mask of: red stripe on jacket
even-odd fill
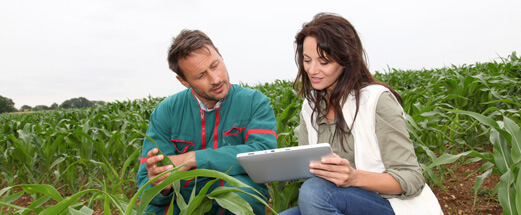
[[[245,142],[246,142],[250,134],[270,134],[275,135],[275,138],[277,138],[277,135],[275,131],[266,129],[252,129],[248,130],[248,131],[245,136]]]

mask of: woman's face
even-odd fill
[[[317,42],[316,38],[311,36],[307,36],[304,40],[303,45],[303,61],[304,69],[308,75],[313,88],[316,90],[321,90],[325,89],[329,93],[334,88],[339,77],[343,71],[343,67],[335,61],[328,61],[325,59],[320,57],[319,53],[317,51]]]

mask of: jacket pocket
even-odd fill
[[[192,151],[195,144],[194,142],[184,140],[178,139],[180,138],[176,139],[172,138],[171,140],[174,145],[176,152],[181,154],[186,152],[188,151]]]
[[[223,136],[236,136],[243,131],[246,130],[246,127],[239,127],[233,126],[235,127],[231,127],[233,128],[223,133]]]
[[[246,128],[247,127],[243,127],[233,126],[233,127],[222,134],[223,141],[222,146],[226,146],[235,145],[244,144],[244,136]]]

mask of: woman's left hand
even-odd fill
[[[357,179],[358,171],[352,167],[347,159],[344,159],[335,154],[331,157],[322,158],[321,162],[311,162],[309,166],[310,168],[310,172],[335,184],[340,187],[350,187],[355,185]]]

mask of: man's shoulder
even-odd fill
[[[259,97],[266,97],[265,95],[258,90],[246,87],[241,86],[239,85],[233,84],[232,87],[233,90],[230,92],[232,92],[234,97],[250,98]]]
[[[189,89],[185,89],[183,90],[178,92],[174,94],[169,96],[159,103],[155,109],[158,109],[171,110],[176,107],[182,106],[182,105],[188,103],[186,102],[190,102],[189,99],[191,95],[191,90]]]
[[[162,103],[164,102],[165,103],[178,102],[178,101],[187,99],[188,96],[191,95],[191,89],[185,89],[167,97]]]

